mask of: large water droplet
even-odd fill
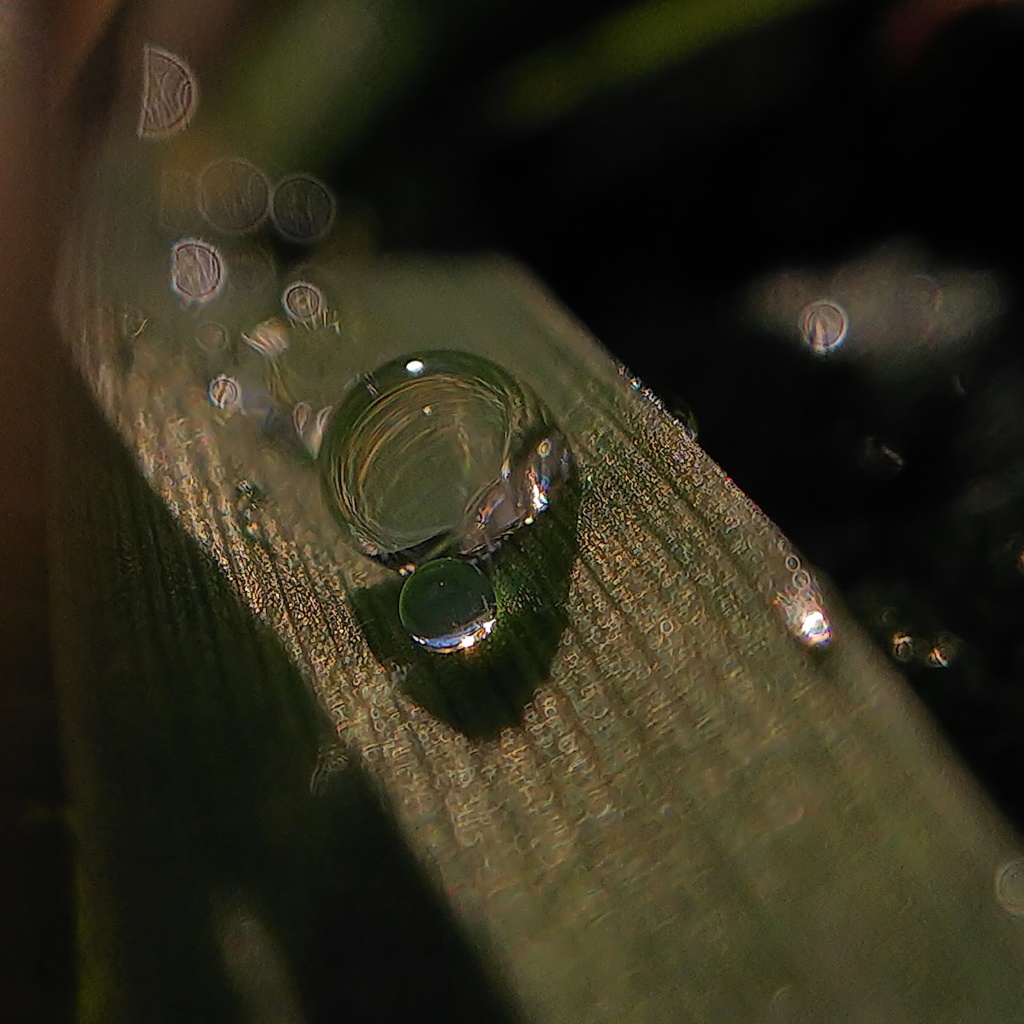
[[[410,575],[403,586],[399,600],[399,615],[403,626],[417,643],[433,651],[449,653],[468,649],[489,635],[496,622],[496,603],[494,589],[484,573],[468,561],[450,558],[429,561]]]
[[[537,398],[501,368],[479,357],[453,352],[427,352],[411,355],[385,365],[353,387],[338,406],[324,439],[318,460],[329,505],[366,553],[393,567],[420,564],[443,554],[482,555],[496,550],[504,538],[545,511],[570,473],[571,457],[566,443]]]

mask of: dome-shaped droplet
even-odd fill
[[[847,315],[839,305],[829,300],[819,300],[810,304],[802,311],[799,325],[804,341],[813,353],[820,356],[828,355],[837,349],[846,338],[849,326]]]
[[[477,555],[496,549],[504,537],[545,511],[568,475],[571,461],[568,447],[537,398],[501,368],[481,358],[463,353],[429,351],[391,362],[355,385],[336,408],[318,457],[328,503],[365,552],[394,567],[417,564],[443,554]]]
[[[412,573],[404,583],[399,600],[399,616],[403,626],[417,643],[433,651],[449,653],[468,649],[489,635],[496,622],[496,602],[493,587],[483,572],[469,562],[460,559],[444,558],[429,562]]]

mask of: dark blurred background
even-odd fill
[[[371,5],[388,45],[363,94],[340,96],[316,86],[294,152],[336,188],[355,259],[377,252],[502,250],[523,261],[606,346],[679,414],[695,416],[700,443],[835,584],[880,646],[899,667],[972,771],[1019,830],[1024,824],[1024,631],[1024,354],[1020,342],[1019,170],[1011,146],[1024,95],[1024,3],[959,0],[680,0],[589,3],[438,1]],[[897,321],[867,359],[857,359],[855,330],[837,358],[816,359],[799,337],[752,315],[753,284],[793,269],[827,283],[844,264],[871,284],[884,245],[902,247],[936,282],[957,267],[985,277],[988,307],[968,325],[969,344],[904,351]],[[192,25],[206,96],[274,75],[282,38],[303,39],[302,4],[225,5],[216,26]],[[5,703],[35,725],[5,754],[30,796],[14,818],[22,830],[20,861],[53,866],[53,879],[70,863],[54,831],[63,795],[53,769],[56,732],[45,688],[9,686]],[[99,122],[117,87],[108,74],[110,58],[149,31],[138,6],[99,3],[54,10],[56,58],[82,72],[70,104],[83,124]],[[36,994],[67,977],[69,923],[57,897],[32,931]],[[334,38],[324,4],[306,70],[344,58],[350,40]],[[34,656],[15,665],[24,681],[46,676],[37,643]],[[54,890],[35,880],[25,890],[23,914]],[[69,1004],[38,996],[56,1020]],[[32,494],[32,481],[7,489]]]

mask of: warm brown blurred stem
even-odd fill
[[[76,0],[70,3],[62,4],[51,20],[51,56],[46,87],[51,108],[58,107],[66,102],[76,80],[93,49],[125,0]]]
[[[45,443],[49,411],[46,392],[55,342],[49,309],[57,219],[61,204],[61,176],[55,159],[62,130],[49,108],[47,71],[51,54],[46,11],[31,4],[7,5],[0,48],[0,155],[0,451],[0,902],[3,926],[0,930],[0,1016],[5,1020],[45,1021],[68,1019],[72,999],[71,902],[67,843],[59,814],[64,801],[49,658],[45,520]]]

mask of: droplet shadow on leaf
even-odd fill
[[[473,739],[489,739],[521,722],[524,708],[547,678],[568,619],[565,610],[572,568],[578,551],[577,518],[581,496],[575,473],[550,509],[503,542],[499,550],[481,565],[492,581],[497,599],[497,622],[490,636],[468,650],[445,654],[423,649],[412,639],[399,620],[398,604],[404,580],[400,576],[351,594],[352,607],[371,649],[382,664],[393,670],[396,684],[408,699]]]

